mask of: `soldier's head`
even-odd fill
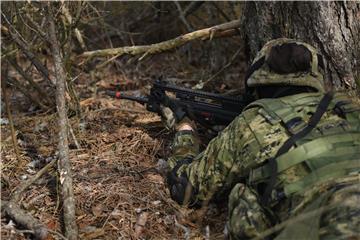
[[[323,59],[316,49],[306,43],[286,38],[281,38],[270,41],[264,45],[257,55],[248,71],[246,78],[246,82],[248,90],[255,90],[259,98],[270,97],[279,97],[304,92],[325,92],[324,80],[322,72],[324,68]]]

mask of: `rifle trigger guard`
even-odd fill
[[[174,112],[175,117],[177,121],[181,121],[186,115],[186,114],[185,110],[184,112],[182,108],[178,107],[177,107]]]

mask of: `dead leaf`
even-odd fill
[[[143,233],[145,229],[145,227],[148,217],[148,213],[146,212],[142,212],[138,217],[135,226],[135,239],[139,239]]]
[[[104,229],[100,228],[97,228],[93,226],[86,226],[85,228],[81,229],[80,239],[92,239],[97,238],[104,235],[105,233]]]
[[[103,204],[99,204],[91,207],[93,208],[91,209],[94,216],[99,217],[101,216],[104,210],[104,209],[102,205]]]
[[[53,220],[51,220],[47,223],[47,227],[52,230],[56,230],[57,228],[57,222]]]
[[[155,183],[159,183],[163,184],[164,182],[163,177],[161,175],[155,174],[149,174],[145,177],[151,181]]]
[[[87,106],[92,104],[95,100],[94,98],[88,98],[80,102],[80,106]]]
[[[111,89],[113,88],[112,84],[105,81],[105,80],[101,80],[97,82],[96,85],[98,88]]]

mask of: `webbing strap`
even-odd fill
[[[320,101],[318,106],[315,112],[309,120],[308,124],[304,129],[290,137],[280,148],[274,157],[269,159],[269,166],[271,174],[269,179],[264,193],[261,200],[265,206],[269,204],[271,198],[271,194],[275,185],[277,177],[277,165],[276,158],[281,155],[285,153],[294,145],[296,141],[304,137],[313,130],[323,115],[326,111],[333,97],[333,92],[327,92],[324,96]]]
[[[344,133],[321,137],[301,145],[295,149],[276,158],[278,174],[279,173],[301,163],[306,163],[311,170],[315,170],[323,165],[336,161],[343,158],[343,156],[350,154],[360,154],[360,133],[354,132],[346,132]],[[268,164],[252,170],[249,176],[249,180],[250,184],[263,181],[271,175]]]
[[[265,61],[265,57],[261,57],[260,59],[255,62],[255,63],[251,65],[249,69],[247,70],[245,78],[245,81],[257,70],[263,65]]]
[[[246,110],[250,108],[256,107],[260,108],[259,113],[268,121],[273,125],[274,125],[280,122],[286,127],[290,134],[294,134],[298,132],[306,126],[306,123],[303,119],[307,118],[304,116],[305,112],[314,112],[318,106],[319,100],[323,94],[315,93],[303,93],[278,99],[279,98],[271,99],[261,99],[254,102],[248,105],[245,109]]]
[[[360,171],[360,164],[359,159],[354,159],[353,161],[349,160],[350,161],[344,161],[339,163],[335,163],[329,164],[307,175],[303,178],[293,183],[284,186],[284,192],[286,196],[288,196],[294,193],[303,191],[304,190],[315,182],[320,183],[331,178],[342,176],[344,176],[351,172],[355,173]]]

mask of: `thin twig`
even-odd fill
[[[18,81],[15,79],[8,76],[5,80],[11,85],[15,87],[18,90],[32,102],[34,103],[42,109],[46,110],[50,108],[46,106],[36,98],[29,93],[28,89],[24,86]]]
[[[204,86],[210,82],[218,76],[225,70],[232,65],[232,64],[235,60],[237,56],[241,53],[243,49],[241,48],[239,48],[231,58],[230,61],[217,72],[203,83]]]
[[[29,84],[37,90],[40,95],[41,96],[45,98],[50,103],[54,105],[55,103],[48,95],[48,94],[44,92],[40,86],[24,71],[22,69],[15,61],[9,58],[7,60],[16,70],[25,80],[29,82]]]
[[[8,94],[8,90],[6,84],[5,78],[7,74],[7,70],[5,70],[5,74],[3,70],[2,77],[3,79],[1,80],[2,84],[2,88],[4,99],[7,115],[9,122],[11,132],[11,136],[15,153],[18,162],[18,166],[21,166],[21,161],[20,152],[17,143],[16,130],[15,132],[14,124],[11,112],[10,103]]]
[[[81,149],[81,147],[77,140],[76,136],[75,136],[72,126],[69,124],[68,123],[68,128],[71,135],[77,148],[77,149]]]
[[[176,227],[181,228],[184,232],[185,233],[184,236],[185,239],[188,240],[190,239],[190,235],[191,233],[190,229],[186,227],[178,222],[175,216],[174,217],[174,222]]]
[[[43,40],[48,41],[46,33],[42,30],[42,29],[31,17],[28,12],[24,14],[22,13],[17,14],[21,17],[24,23],[30,29],[39,35]],[[26,20],[30,23],[31,26],[27,25],[25,20],[23,19],[23,15],[24,16]]]
[[[48,232],[59,237],[64,240],[69,240],[67,238],[60,233],[56,231],[50,230],[52,229],[47,229]]]
[[[187,31],[191,32],[192,31],[193,31],[192,27],[190,25],[187,21],[185,17],[184,13],[181,7],[181,6],[178,1],[174,1],[174,3],[176,6],[179,12],[179,17],[183,23],[184,23],[187,29]]]
[[[102,63],[94,68],[97,70],[98,70],[104,67],[108,64],[110,63],[120,56],[120,54],[116,55],[112,57],[103,63]]]
[[[11,26],[12,30],[7,28],[3,26],[1,26],[1,30],[3,34],[8,35],[9,35],[16,44],[24,54],[34,65],[39,72],[42,73],[43,77],[49,82],[50,86],[54,86],[49,76],[49,72],[36,56],[30,50],[28,46],[29,46],[24,40],[20,40],[24,38]]]
[[[69,11],[65,4],[62,4],[61,10],[63,15],[64,15],[66,19],[70,26],[71,27],[73,27],[74,31],[75,38],[76,38],[82,50],[86,50],[86,47],[82,36],[78,28],[74,25],[73,26],[73,21],[72,16],[71,16]]]

